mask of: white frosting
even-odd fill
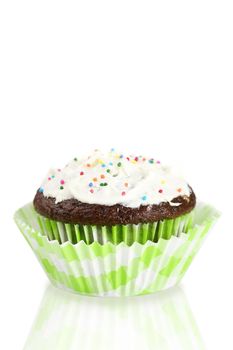
[[[74,198],[84,203],[108,205],[121,204],[127,207],[137,207],[141,205],[147,205],[158,204],[162,202],[169,202],[173,205],[180,205],[177,203],[171,203],[171,200],[181,195],[186,196],[190,196],[190,189],[187,183],[181,178],[173,175],[169,168],[162,166],[158,160],[148,158],[131,156],[126,156],[118,154],[114,151],[104,154],[96,149],[90,156],[74,159],[62,169],[51,169],[40,187],[40,191],[47,197],[54,197],[57,203],[64,200]]]

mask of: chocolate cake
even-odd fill
[[[191,211],[195,207],[196,198],[192,189],[183,179],[173,175],[169,169],[161,165],[160,161],[153,158],[147,158],[140,156],[125,156],[114,151],[104,154],[96,150],[92,155],[81,158],[75,158],[62,169],[51,169],[36,194],[33,202],[36,211],[47,218],[66,223],[89,225],[108,225],[149,223],[167,219],[173,219]]]

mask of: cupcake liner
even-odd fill
[[[181,288],[177,287],[156,296],[147,296],[142,299],[134,298],[119,298],[115,299],[107,298],[98,299],[68,294],[49,286],[45,292],[38,313],[25,343],[24,350],[49,350],[54,349],[58,350],[71,349],[117,349],[124,348],[126,340],[130,349],[163,350],[173,349],[204,350],[204,346],[202,338],[190,306],[185,294]],[[127,329],[127,341],[124,337],[124,329]]]
[[[30,204],[15,212],[15,221],[37,257],[52,283],[58,287],[83,294],[105,296],[125,296],[145,294],[168,288],[178,283],[189,266],[200,247],[206,235],[220,214],[210,205],[200,204],[193,210],[193,225],[187,229],[186,233],[181,232],[177,235],[170,235],[169,239],[160,237],[156,243],[148,239],[144,244],[135,242],[130,246],[124,242],[117,244],[111,242],[103,243],[95,242],[87,244],[82,240],[75,244],[68,241],[60,245],[59,240],[50,240],[41,232],[35,215],[31,215],[32,205]],[[145,227],[145,236],[149,237]]]
[[[23,214],[26,218],[34,217],[34,221],[35,229],[39,230],[41,234],[47,236],[49,241],[56,240],[60,243],[64,243],[68,241],[74,244],[83,241],[88,245],[98,241],[101,245],[109,242],[116,244],[123,242],[128,245],[132,245],[135,241],[142,244],[149,240],[155,242],[157,242],[160,238],[169,239],[172,235],[179,236],[181,232],[186,233],[191,226],[192,228],[193,216],[193,210],[189,213],[173,219],[167,219],[152,223],[120,225],[109,226],[91,225],[69,224],[51,220],[38,214],[35,210],[33,206],[29,204],[22,208]]]

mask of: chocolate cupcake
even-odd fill
[[[218,216],[214,209],[206,205],[196,205],[196,197],[190,185],[183,179],[176,176],[156,159],[139,156],[126,156],[112,151],[106,154],[96,150],[89,157],[75,158],[62,169],[51,169],[36,194],[33,202],[18,210],[15,215],[16,223],[37,256],[52,283],[59,287],[85,294],[114,296],[146,294],[172,286],[180,280],[191,262],[206,234]]]
[[[62,169],[51,169],[36,194],[33,202],[36,210],[40,215],[54,221],[67,224],[78,225],[80,231],[84,233],[84,225],[89,226],[89,236],[93,236],[93,225],[96,229],[101,242],[101,226],[107,226],[108,238],[112,242],[111,226],[155,224],[158,232],[161,225],[166,226],[166,222],[175,224],[177,218],[183,218],[180,222],[182,229],[185,223],[191,222],[191,216],[186,214],[191,212],[195,206],[196,200],[195,195],[191,187],[182,179],[173,175],[168,168],[164,166],[157,160],[140,156],[125,156],[112,151],[108,154],[103,154],[96,150],[91,156],[80,158],[75,158]],[[87,242],[92,242],[95,238],[86,239],[85,234],[81,237]],[[71,242],[76,242],[77,238],[74,233]],[[127,241],[133,242],[133,233],[131,239],[127,236]],[[118,236],[117,243],[123,238]],[[177,234],[177,229],[171,233]],[[158,234],[153,239],[159,239]],[[184,227],[187,231],[188,226]]]

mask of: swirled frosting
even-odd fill
[[[187,183],[183,179],[172,174],[169,169],[161,164],[160,161],[153,158],[148,158],[141,156],[127,156],[119,154],[112,150],[108,153],[103,153],[96,149],[91,155],[79,158],[75,158],[62,169],[50,169],[39,190],[46,197],[54,197],[56,203],[60,202],[64,200],[74,198],[82,202],[92,204],[110,205],[119,204],[133,208],[145,205],[159,204],[162,202],[168,202],[172,205],[180,205],[171,200],[179,196],[190,196],[190,188]]]

